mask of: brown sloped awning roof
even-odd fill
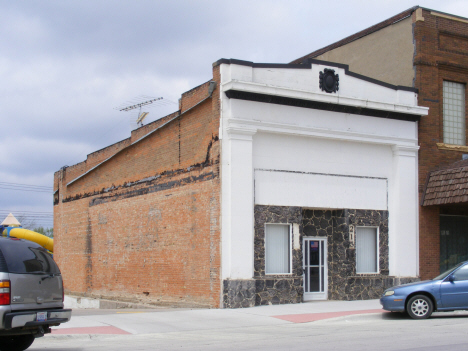
[[[456,162],[438,170],[430,172],[427,180],[422,201],[422,206],[439,205],[443,205],[468,203],[468,160],[465,160]]]

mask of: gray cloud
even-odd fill
[[[95,0],[65,1],[0,1],[0,82],[0,116],[3,131],[0,140],[0,161],[3,166],[0,175],[4,181],[52,186],[53,173],[64,165],[70,165],[84,160],[89,153],[130,136],[132,114],[120,112],[113,109],[139,95],[160,96],[176,102],[183,92],[211,78],[211,63],[221,58],[235,58],[259,62],[287,62],[379,22],[414,5],[411,0],[345,0],[329,2],[310,0],[239,0],[235,1],[187,0],[156,1],[152,0],[125,1]],[[41,208],[45,211],[52,211],[52,198],[34,195],[0,190],[0,210],[9,204],[18,208]],[[465,1],[444,1],[426,0],[419,5],[468,17],[468,6]],[[176,110],[177,104],[151,108],[148,122]]]

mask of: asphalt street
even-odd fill
[[[293,305],[267,306],[233,310],[197,309],[112,310],[75,310],[71,321],[54,329],[53,333],[35,341],[30,350],[184,350],[412,350],[436,350],[449,349],[453,351],[468,349],[468,312],[436,313],[429,320],[412,320],[403,314],[383,312],[377,300],[368,301],[334,301],[316,302]]]

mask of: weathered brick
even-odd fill
[[[57,192],[54,210],[55,258],[61,267],[67,292],[82,295],[161,304],[219,307],[221,286],[220,279],[220,228],[219,125],[219,93],[216,89],[212,96],[187,112],[183,112],[208,97],[208,82],[182,95],[181,105],[184,109],[134,131],[130,138],[88,155],[86,161],[55,173],[54,188]],[[213,79],[219,81],[219,68],[215,66]],[[143,139],[132,145],[131,144],[146,135]]]

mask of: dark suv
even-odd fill
[[[69,321],[71,317],[71,309],[63,309],[63,284],[60,271],[53,259],[46,249],[31,241],[9,237],[0,237],[0,351],[19,351],[26,350],[33,342],[35,338],[51,332],[50,327]]]

